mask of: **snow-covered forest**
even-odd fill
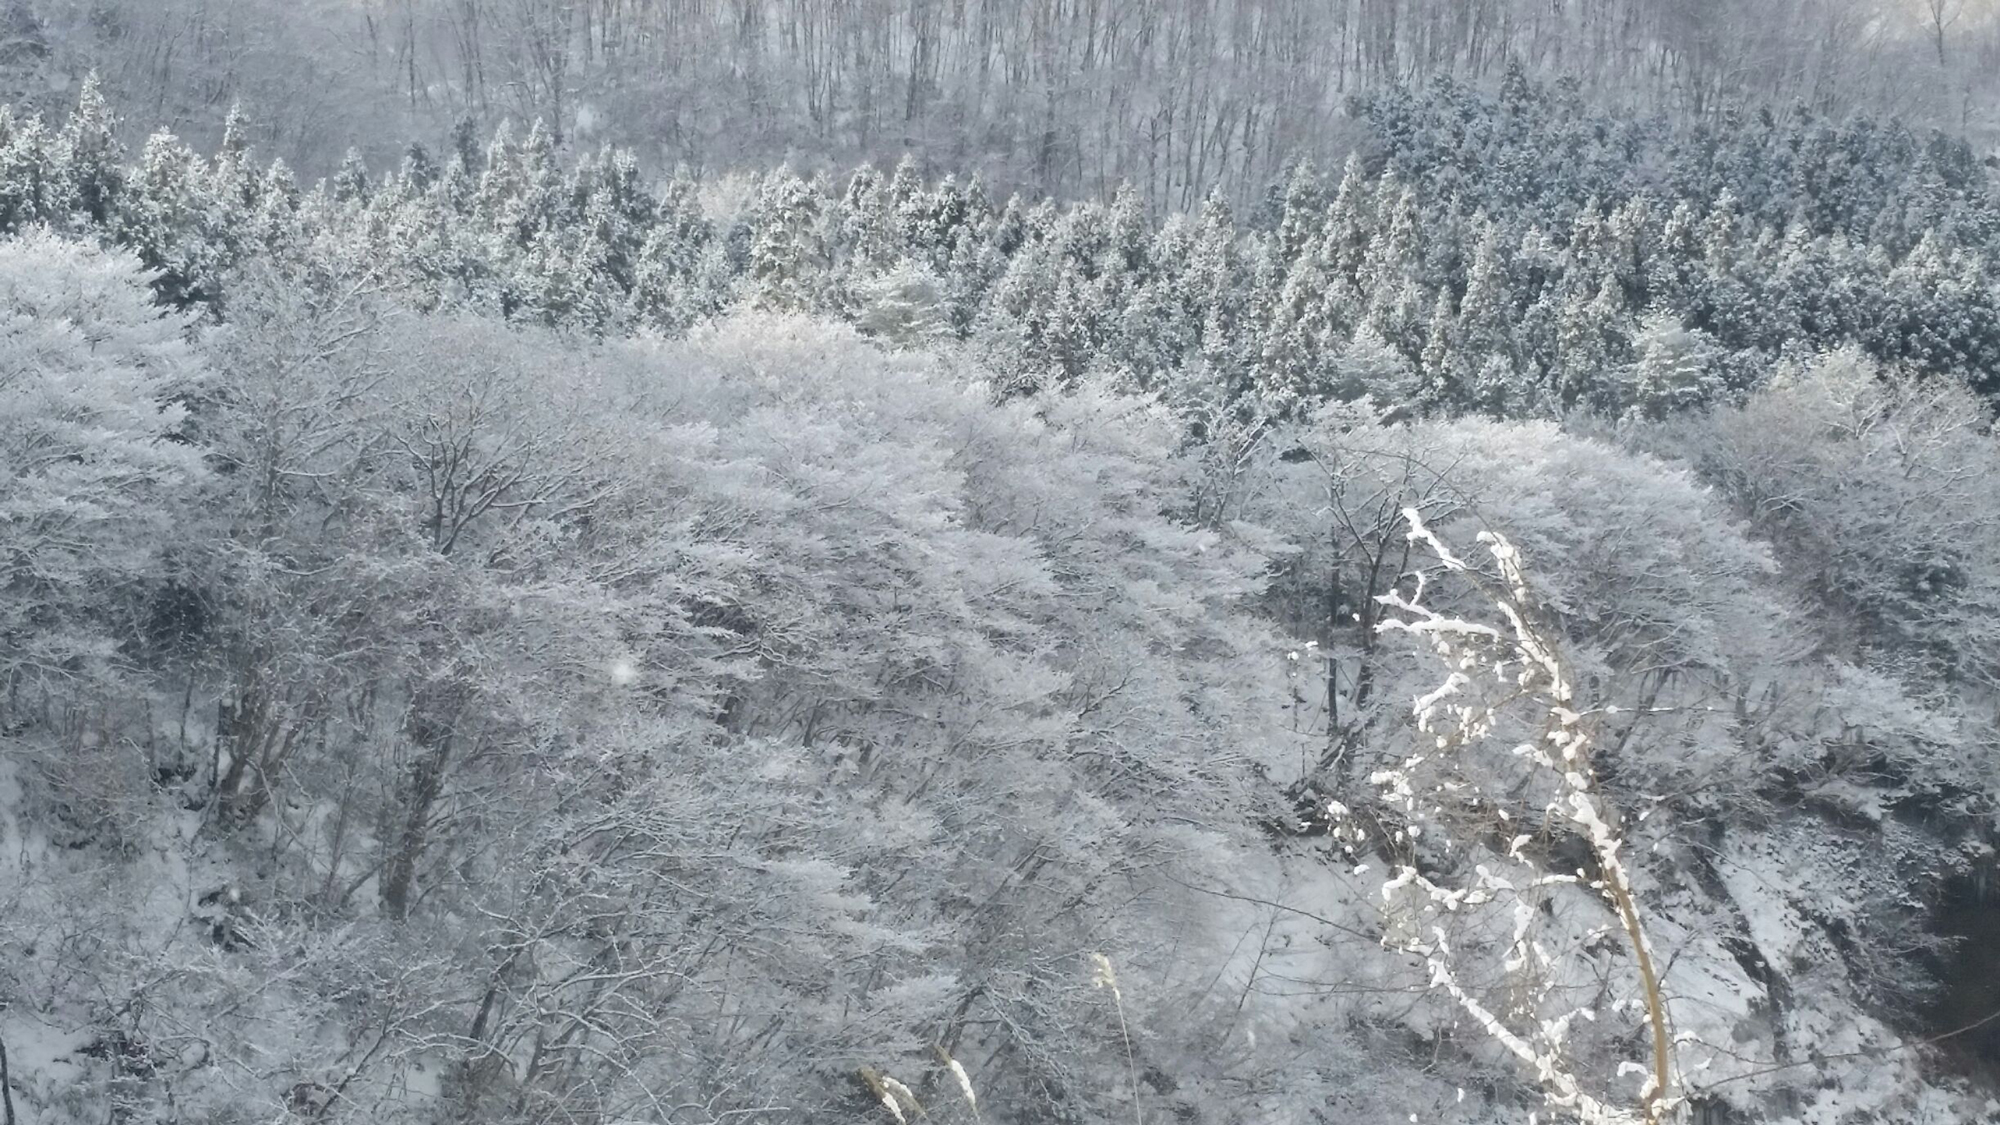
[[[1976,0],[1752,5],[1721,0],[1062,3],[346,0],[0,0],[0,492],[0,1123],[900,1123],[1940,1125],[2000,1120],[2000,189],[1988,151],[2000,33]]]

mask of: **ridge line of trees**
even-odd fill
[[[1539,86],[1514,69],[1494,99],[1443,81],[1356,98],[1351,109],[1373,140],[1334,177],[1301,160],[1247,217],[1214,196],[1195,213],[1154,220],[1135,189],[1069,205],[990,198],[978,179],[925,181],[908,158],[888,176],[864,166],[843,184],[778,169],[724,192],[682,174],[649,188],[632,153],[609,148],[568,157],[539,122],[522,137],[506,125],[483,147],[463,128],[441,157],[413,144],[397,169],[372,170],[354,153],[330,179],[302,188],[281,161],[259,166],[235,117],[219,149],[205,158],[162,132],[128,165],[109,108],[94,84],[60,128],[0,113],[0,231],[47,223],[129,246],[160,273],[163,298],[226,310],[225,276],[245,258],[269,254],[322,273],[370,272],[423,309],[464,308],[596,334],[679,333],[737,304],[834,316],[900,343],[971,340],[1012,390],[1065,384],[1104,368],[1145,389],[1196,380],[1225,401],[1282,414],[1366,390],[1430,410],[1542,416],[1660,412],[1743,393],[1777,360],[1853,344],[1883,363],[1961,377],[1990,392],[2000,366],[2000,218],[1985,170],[1963,142],[1858,117],[1840,125],[1805,116],[1675,130],[1587,111],[1572,85]]]

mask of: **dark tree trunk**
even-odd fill
[[[381,899],[390,918],[400,921],[407,917],[416,868],[427,841],[432,811],[442,792],[453,749],[458,708],[452,692],[420,689],[412,705],[407,734],[420,753],[410,768],[408,786],[403,799],[403,822],[393,851],[383,867]]]
[[[0,1039],[0,1125],[17,1125],[16,1113],[11,1097],[11,1079],[4,1039]]]

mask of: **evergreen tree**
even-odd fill
[[[1385,178],[1377,194],[1382,203],[1378,206],[1369,247],[1361,268],[1360,289],[1372,315],[1387,303],[1398,300],[1405,284],[1421,284],[1422,253],[1420,212],[1414,191]],[[1394,339],[1393,333],[1384,331],[1385,338]]]
[[[947,267],[944,283],[944,300],[951,332],[960,338],[970,333],[980,310],[988,299],[992,288],[1005,272],[1006,260],[996,249],[981,239],[976,228],[968,225],[960,228]]]
[[[1018,195],[1010,196],[1000,212],[994,216],[983,240],[1003,255],[1010,258],[1030,239],[1032,233],[1028,221],[1028,208]]]
[[[1274,304],[1265,313],[1264,338],[1260,351],[1261,382],[1283,401],[1309,403],[1323,400],[1330,392],[1331,358],[1348,345],[1361,313],[1347,298],[1343,287],[1335,283],[1330,261],[1335,248],[1325,236],[1292,258]]]
[[[332,196],[335,202],[360,206],[365,205],[370,200],[372,184],[365,161],[358,148],[351,147],[346,150],[342,163],[330,181]]]
[[[1602,385],[1614,378],[1616,370],[1629,361],[1631,333],[1615,277],[1606,275],[1590,286],[1575,278],[1568,285],[1556,327],[1556,361],[1551,373],[1552,408],[1564,414],[1591,399]]]
[[[784,167],[767,176],[758,196],[747,272],[759,304],[772,308],[803,311],[817,308],[824,289],[829,262],[823,228],[823,200],[813,186]]]
[[[210,208],[205,171],[201,159],[170,133],[155,133],[144,147],[138,172],[121,193],[119,210],[110,228],[117,240],[138,254],[149,270],[155,271],[154,288],[161,298],[180,307],[209,296],[207,289],[217,278],[228,247],[210,243],[204,221]]]
[[[38,117],[12,122],[11,116],[6,138],[0,145],[0,231],[16,231],[38,223],[54,223],[62,218],[57,209],[63,186],[56,179],[56,138],[50,136]]]
[[[1510,369],[1518,364],[1518,351],[1513,338],[1514,315],[1506,263],[1502,257],[1501,232],[1497,226],[1482,216],[1477,225],[1479,236],[1466,277],[1464,294],[1459,303],[1456,337],[1464,368],[1473,371],[1483,370],[1490,359],[1498,358]]]
[[[1612,417],[1631,415],[1656,422],[1680,411],[1698,408],[1714,403],[1726,391],[1727,383],[1721,350],[1701,330],[1683,328],[1677,315],[1653,310],[1642,317],[1633,338],[1633,360],[1617,370],[1616,377],[1604,380],[1592,402],[1599,412]]]
[[[907,262],[882,276],[865,281],[857,294],[859,308],[856,315],[856,326],[864,333],[893,348],[921,348],[933,345],[951,334],[950,314],[943,285],[937,277],[921,265]]]
[[[288,165],[281,159],[275,159],[262,176],[258,207],[252,218],[252,242],[287,257],[292,256],[285,250],[305,244],[308,233],[300,228],[298,214],[301,198],[296,180]]]
[[[1739,246],[1737,202],[1732,192],[1727,190],[1715,200],[1701,229],[1701,263],[1689,325],[1710,332],[1730,347],[1748,346],[1754,325],[1749,322],[1748,295],[1739,277],[1739,260],[1742,252]]]
[[[428,193],[437,182],[442,172],[427,148],[420,142],[412,141],[406,149],[400,168],[399,181],[407,197],[414,198]]]
[[[1433,308],[1419,364],[1419,400],[1432,411],[1453,412],[1470,403],[1475,375],[1457,332],[1458,313],[1453,309],[1448,291],[1439,291]]]
[[[1148,221],[1143,201],[1130,183],[1122,183],[1114,194],[1106,219],[1108,230],[1107,260],[1101,268],[1104,273],[1122,275],[1130,285],[1144,285],[1150,278],[1153,259],[1149,253],[1154,235]]]
[[[1276,229],[1277,238],[1276,249],[1281,263],[1287,266],[1321,240],[1328,202],[1321,177],[1310,160],[1301,159],[1293,165],[1285,181]]]
[[[51,155],[50,183],[54,190],[51,210],[58,216],[91,224],[104,224],[113,215],[124,176],[124,151],[116,136],[118,123],[102,93],[101,84],[94,71],[86,77],[79,94],[78,103],[55,142]]]
[[[225,124],[222,139],[211,161],[208,193],[216,202],[232,209],[250,209],[256,207],[260,175],[252,163],[248,139],[249,123],[240,103],[232,103]]]
[[[842,263],[843,285],[851,289],[890,270],[904,253],[900,224],[891,206],[888,190],[874,166],[863,165],[852,174],[838,207],[834,228],[837,232],[835,247]]]
[[[1374,217],[1375,187],[1366,177],[1358,154],[1350,154],[1326,218],[1325,235],[1329,262],[1333,269],[1336,282],[1344,285],[1357,300],[1364,292],[1364,268],[1372,240],[1370,230]]]
[[[1657,248],[1649,263],[1647,289],[1654,304],[1662,311],[1671,311],[1691,322],[1706,317],[1706,301],[1702,271],[1702,237],[1700,220],[1694,208],[1686,201],[1675,206],[1659,233]]]
[[[895,166],[886,193],[886,204],[895,221],[898,245],[906,247],[921,246],[924,233],[923,181],[914,155],[906,153]]]
[[[510,211],[517,206],[526,191],[526,182],[513,139],[511,122],[503,121],[496,130],[481,162],[476,191],[471,200],[472,210],[491,231],[499,233],[506,231]]]
[[[1199,354],[1208,370],[1228,380],[1240,367],[1242,359],[1238,337],[1244,333],[1247,320],[1243,306],[1246,284],[1245,271],[1238,253],[1235,224],[1227,201],[1218,194],[1211,194],[1201,209],[1188,258],[1184,282],[1190,323],[1199,333]]]

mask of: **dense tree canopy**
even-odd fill
[[[257,157],[241,117],[206,155],[161,132],[131,153],[94,83],[63,123],[0,114],[0,950],[0,1042],[28,1120],[638,1122],[933,1119],[1528,1122],[1556,1110],[1593,1122],[1977,1120],[1993,1076],[1943,1050],[1915,1050],[1967,979],[1953,937],[1992,933],[2000,549],[1991,397],[2000,387],[2000,244],[1986,171],[1963,141],[1861,116],[1672,124],[1589,109],[1578,87],[1507,70],[1494,98],[1444,79],[1364,93],[1341,119],[1362,141],[1336,175],[1300,156],[1247,208],[1220,192],[1166,206],[1149,182],[1057,204],[901,165],[650,182],[632,151],[578,148],[562,117],[372,164],[359,150],[318,183]]]

